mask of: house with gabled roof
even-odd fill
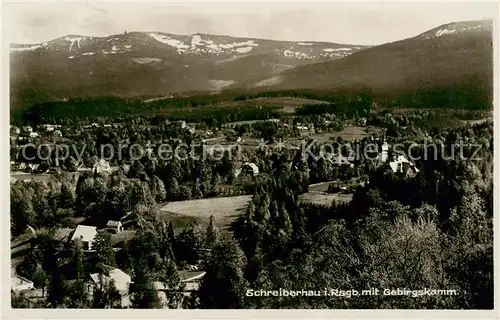
[[[100,174],[101,173],[108,173],[112,172],[112,169],[108,161],[107,161],[103,159],[98,159],[100,160],[96,163],[94,165],[91,172]]]
[[[19,292],[29,290],[34,290],[34,284],[32,281],[20,276],[16,274],[15,274],[11,276],[11,290],[15,292]]]
[[[172,291],[182,292],[183,298],[187,297],[193,292],[197,292],[206,273],[205,271],[198,271],[182,270],[178,272],[180,279],[180,286],[176,289],[168,288],[163,282],[159,281],[153,281],[154,288],[155,288],[162,303],[167,303],[167,292]],[[179,304],[182,305],[182,299]]]
[[[351,159],[354,159],[354,157],[352,156],[347,157],[342,155],[343,154],[338,154],[340,155],[333,156],[328,160],[333,164],[340,166],[347,167],[354,167],[354,165],[355,164],[351,163]]]
[[[413,175],[418,174],[419,170],[415,165],[414,163],[413,163],[404,156],[402,155],[397,155],[389,162],[389,166],[393,173],[402,173],[406,175]]]
[[[120,269],[106,266],[105,267],[107,270],[103,273],[94,273],[90,275],[90,280],[88,283],[87,288],[88,292],[92,294],[94,290],[99,289],[101,285],[109,285],[113,281],[116,289],[121,297],[121,307],[125,308],[130,307],[131,303],[129,293],[129,289],[132,282],[131,276],[126,273]]]
[[[110,231],[114,231],[114,232],[118,233],[122,231],[123,231],[123,226],[121,222],[122,221],[109,220],[106,225],[106,229]]]
[[[253,176],[257,176],[259,174],[259,170],[258,166],[254,163],[250,162],[245,162],[240,168],[236,169],[234,173],[235,177],[238,177],[243,171],[251,172]]]
[[[71,238],[71,241],[80,240],[82,244],[83,248],[83,250],[92,250],[92,246],[95,238],[98,232],[96,227],[94,226],[78,225],[73,234]]]

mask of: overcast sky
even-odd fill
[[[64,3],[4,3],[4,30],[10,42],[21,43],[39,43],[70,34],[77,34],[91,36],[106,36],[131,31],[155,31],[181,34],[206,33],[236,36],[299,41],[305,40],[374,45],[398,40],[416,35],[445,23],[464,20],[494,19],[498,14],[498,6],[493,2],[476,2],[466,3],[448,2],[440,3],[436,2],[360,3],[287,3],[283,2],[267,3],[168,3],[126,3],[94,2]]]

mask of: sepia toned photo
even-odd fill
[[[7,46],[10,164],[10,268],[10,308],[19,309],[344,309],[494,310],[493,167],[494,37],[499,4],[492,2],[428,2],[236,3],[80,2],[4,3],[4,38]]]

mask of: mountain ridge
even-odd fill
[[[452,22],[436,27],[412,37],[376,46],[365,46],[313,41],[285,41],[196,33],[189,35],[179,35],[161,32],[127,32],[106,37],[90,37],[78,35],[66,35],[47,42],[27,45],[11,44],[11,108],[26,107],[34,103],[54,100],[106,96],[133,97],[160,97],[189,92],[210,92],[215,93],[226,90],[253,90],[328,89],[360,87],[387,91],[405,89],[422,90],[435,87],[454,86],[463,82],[477,82],[481,88],[480,95],[492,84],[492,20],[486,20]]]
[[[248,87],[259,87],[260,83],[270,80],[272,85],[264,86],[267,90],[305,89],[309,88],[316,89],[363,86],[375,89],[391,90],[400,87],[409,87],[418,88],[452,84],[467,77],[479,77],[488,86],[492,86],[493,67],[492,36],[492,20],[480,20],[478,21],[464,21],[445,24],[432,29],[413,37],[371,47],[335,61],[319,62],[283,71],[279,76],[266,79],[259,79],[245,85]],[[462,30],[446,29],[451,26],[460,26]]]

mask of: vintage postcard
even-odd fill
[[[226,310],[210,316],[236,318],[253,313],[228,313],[233,309],[261,309],[257,317],[312,317],[317,310],[326,310],[325,317],[339,317],[330,312],[366,310],[355,318],[375,316],[379,310],[480,310],[476,318],[494,318],[494,234],[493,116],[498,6],[497,2],[275,2],[3,2],[4,106],[9,127],[10,190],[5,192],[5,241],[10,242],[10,255],[5,254],[5,317],[105,317],[119,313],[122,318],[206,316],[206,309]],[[308,309],[299,316],[289,312]],[[129,309],[144,309],[140,315]]]

